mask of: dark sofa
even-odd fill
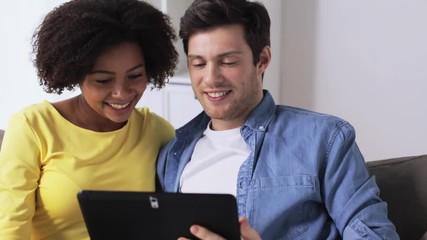
[[[380,189],[380,195],[383,200],[387,202],[389,217],[395,225],[402,240],[414,240],[427,239],[427,224],[427,155],[404,157],[374,161],[370,161],[366,163],[369,173],[375,176],[378,185]]]
[[[369,173],[375,176],[378,185],[380,189],[380,196],[388,205],[389,217],[395,225],[402,240],[418,240],[423,239],[427,240],[427,234],[424,235],[427,231],[427,154],[421,156],[405,157],[374,161],[369,161],[366,163]],[[0,148],[2,142],[4,131],[0,129]]]

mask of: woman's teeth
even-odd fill
[[[131,102],[124,104],[110,104],[112,103],[108,104],[113,108],[116,109],[120,110],[118,109],[123,109],[127,107],[130,103]]]

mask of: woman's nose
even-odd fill
[[[112,90],[112,96],[117,98],[121,97],[126,96],[126,95],[129,91],[129,86],[124,82],[125,83],[121,83],[115,84]]]

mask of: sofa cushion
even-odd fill
[[[383,160],[366,162],[370,174],[374,175],[377,183],[380,189],[380,196],[388,205],[388,211],[390,220],[394,223],[401,239],[415,240],[419,240],[427,230],[427,155],[421,155],[423,156],[406,157]]]

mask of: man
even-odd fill
[[[261,4],[244,0],[195,0],[181,19],[180,31],[188,61],[189,71],[193,89],[205,111],[176,131],[176,137],[164,147],[159,156],[158,173],[161,186],[167,192],[195,192],[230,193],[237,197],[238,209],[241,220],[241,233],[243,239],[334,239],[341,238],[347,239],[399,239],[394,226],[388,219],[386,203],[379,198],[378,188],[374,179],[369,176],[364,164],[364,160],[355,142],[355,132],[350,124],[336,117],[291,107],[276,105],[269,92],[262,88],[263,75],[271,59],[269,33],[270,21],[267,11]],[[190,231],[200,239],[221,239],[216,234],[201,226],[193,226]]]

